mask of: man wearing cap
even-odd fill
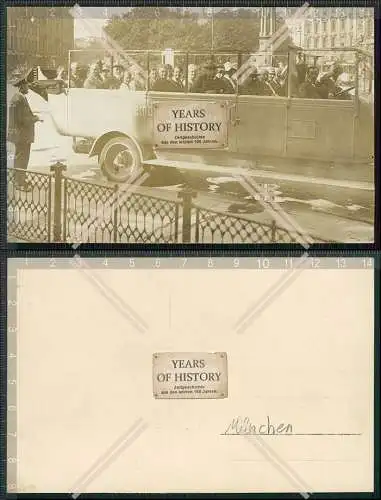
[[[240,86],[240,93],[244,95],[261,95],[263,87],[259,78],[258,69],[253,65],[250,71],[250,75],[244,80]]]
[[[223,80],[221,81],[225,84],[224,85],[223,93],[232,94],[234,94],[236,90],[236,83],[233,79],[233,76],[236,72],[236,70],[230,62],[226,62],[224,68]]]
[[[202,71],[198,77],[194,81],[190,91],[194,93],[223,93],[226,86],[222,78],[215,78],[217,67],[213,62],[208,62],[204,64]]]
[[[299,98],[321,99],[323,94],[322,93],[322,88],[317,84],[317,80],[319,73],[319,69],[315,66],[310,66],[307,70],[305,82],[302,83],[299,88]]]
[[[168,73],[167,68],[164,64],[158,68],[158,77],[153,86],[152,85],[152,89],[153,91],[164,92],[174,92],[178,91],[178,88],[173,81],[168,79]]]
[[[31,145],[34,142],[35,136],[34,126],[36,122],[43,122],[38,116],[33,113],[25,96],[29,90],[29,86],[26,78],[20,74],[13,79],[13,85],[19,89],[12,98],[9,106],[8,141],[15,145],[15,150],[14,169],[20,169],[15,172],[14,180],[15,185],[18,189],[27,190],[31,190],[26,180],[26,171],[29,162]]]
[[[328,73],[324,74],[319,78],[317,83],[319,87],[323,99],[333,98],[340,92],[341,88],[337,84],[339,76],[343,73],[343,69],[338,62],[332,63],[330,71]]]
[[[105,89],[117,89],[120,87],[120,83],[113,75],[110,67],[105,65],[102,70],[101,76],[102,84],[102,88]]]

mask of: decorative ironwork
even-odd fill
[[[204,209],[196,207],[195,232],[195,243],[297,243],[301,243],[313,240],[314,243],[326,243],[321,239],[315,239],[311,234],[305,235],[296,231],[291,231],[278,227],[274,220],[271,225],[255,221],[247,217],[237,217],[233,215],[221,212]]]
[[[155,197],[133,193],[119,191],[117,184],[114,189],[103,185],[66,178],[64,182],[64,241],[78,243],[110,243],[114,242],[133,243],[141,243],[176,242],[178,237],[179,203]]]
[[[124,243],[174,243],[178,241],[179,229],[180,202],[175,201],[171,201],[156,197],[133,193],[123,198],[121,202],[118,206],[117,231],[117,241]]]
[[[68,178],[64,178],[64,183],[63,210],[64,214],[63,231],[63,241],[74,243],[111,243],[116,241],[115,210],[115,189],[102,185]]]
[[[272,227],[252,220],[248,218],[234,216],[226,213],[199,208],[196,208],[195,235],[195,243],[269,243],[274,241]]]
[[[290,231],[283,228],[278,227],[274,227],[273,238],[274,236],[274,242],[279,243],[328,243],[328,241],[326,240],[316,238],[312,234],[308,233],[303,233],[296,231]]]
[[[7,168],[7,182],[8,186],[7,195],[8,206],[7,219],[8,235],[14,238],[27,241],[37,242],[50,242],[52,238],[52,175],[28,170],[28,171],[11,168]],[[18,187],[19,179],[22,179],[23,188]]]
[[[20,173],[12,168],[8,169],[8,236],[27,241],[38,241],[42,242],[59,241],[70,243],[244,243],[301,243],[307,240],[307,236],[297,232],[278,227],[275,222],[269,223],[258,222],[251,218],[202,208],[194,203],[196,193],[189,189],[185,189],[179,193],[178,199],[153,196],[138,192],[139,187],[133,186],[134,192],[130,192],[117,185],[113,187],[65,177],[64,172],[65,166],[59,163],[52,167],[54,175],[30,171],[20,171],[25,178],[28,189],[23,191],[17,188],[16,182]],[[316,239],[316,243],[327,243],[321,239]],[[312,238],[308,234],[310,243]]]

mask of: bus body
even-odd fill
[[[374,153],[374,117],[372,99],[363,99],[359,91],[358,80],[356,75],[356,88],[350,99],[304,99],[292,96],[290,91],[286,97],[257,95],[246,95],[237,90],[236,94],[221,94],[178,92],[156,92],[149,89],[145,90],[67,88],[64,94],[50,94],[49,99],[53,120],[59,132],[64,135],[91,139],[92,145],[89,155],[98,155],[100,165],[109,179],[122,182],[131,174],[130,170],[150,158],[183,158],[187,160],[225,165],[255,165],[259,159],[271,158],[349,164],[370,164]],[[203,110],[205,123],[213,122],[218,105],[222,110],[218,117],[221,128],[207,131],[206,135],[199,136],[212,138],[208,143],[205,139],[200,142],[168,140],[158,144],[157,138],[159,123],[155,110],[160,109],[169,119],[170,113],[182,113],[181,109]],[[202,123],[196,118],[189,118],[188,123]],[[168,135],[172,140],[180,135],[173,135],[173,130]],[[124,162],[128,168],[123,170],[119,165]],[[176,125],[177,130],[188,125]],[[165,129],[160,136],[165,138]],[[225,139],[221,139],[222,128]]]

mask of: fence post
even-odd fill
[[[276,242],[276,227],[277,229],[276,220],[275,222],[274,218],[271,224],[271,240],[272,242]]]
[[[64,180],[63,172],[67,170],[66,165],[58,161],[50,167],[50,171],[54,173],[54,198],[53,221],[53,241],[58,242],[62,241],[62,196],[63,178]]]
[[[119,197],[119,185],[115,183],[113,190],[114,191],[113,198],[114,206],[112,207],[113,209],[113,242],[115,243],[117,242],[118,232],[118,225],[119,219],[118,214],[120,214]]]
[[[191,224],[192,208],[193,204],[192,203],[192,199],[196,197],[197,195],[196,191],[187,186],[183,190],[178,193],[178,197],[182,199],[183,214],[182,233],[182,243],[191,243]]]

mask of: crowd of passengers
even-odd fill
[[[251,65],[239,75],[235,64],[228,61],[221,65],[210,61],[200,66],[189,64],[187,79],[183,68],[167,64],[152,68],[149,73],[149,83],[148,88],[153,91],[168,92],[218,93],[231,94],[237,93],[237,85],[240,94],[249,95],[274,96],[288,96],[288,67],[280,61],[275,67],[269,67],[261,68]],[[118,63],[112,67],[103,61],[98,61],[88,66],[77,63],[71,63],[70,87],[75,88],[100,89],[126,89],[131,91],[146,90],[147,86],[145,79],[141,72],[133,67],[126,68]],[[342,99],[348,98],[347,94],[337,83],[340,76],[343,72],[343,68],[335,61],[328,72],[322,73],[316,65],[308,66],[299,55],[291,81],[292,97],[320,99],[337,98]],[[65,79],[64,70],[61,71],[61,78]],[[240,79],[238,84],[237,75]]]

